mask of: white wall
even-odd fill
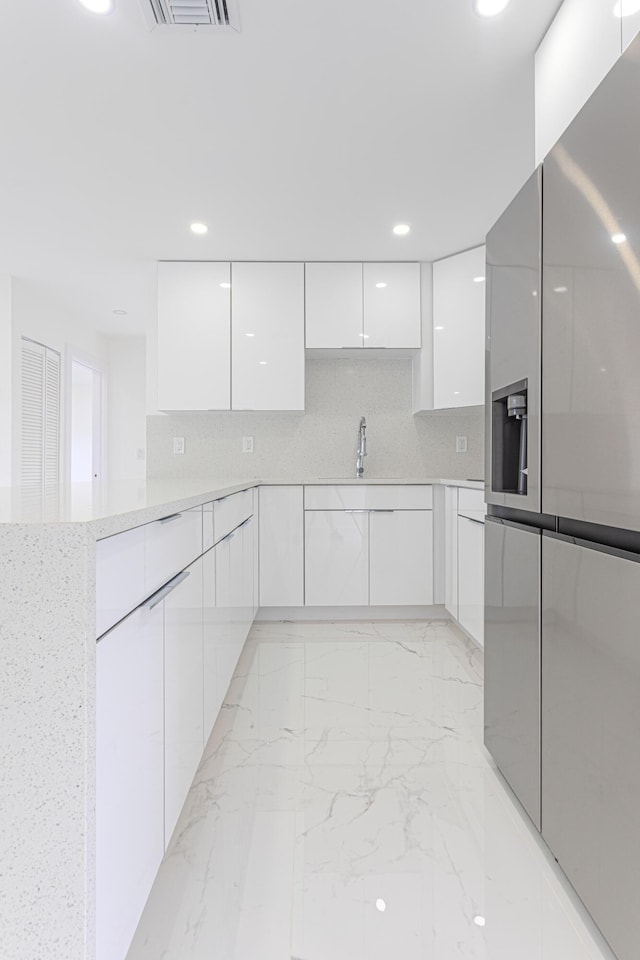
[[[306,409],[304,413],[230,412],[148,416],[147,421],[148,469],[149,477],[220,478],[272,478],[296,480],[317,477],[348,477],[354,474],[359,416],[367,417],[368,455],[365,461],[365,477],[428,477],[481,478],[484,474],[483,426],[484,406],[412,415],[412,360],[323,359],[306,361]],[[255,437],[255,453],[243,454],[240,448],[243,435]],[[173,436],[185,437],[186,454],[172,454]],[[468,454],[455,453],[456,435],[468,436]]]
[[[536,164],[540,163],[620,56],[624,48],[640,25],[640,16],[615,16],[615,0],[565,0],[535,54],[535,148]],[[622,0],[622,14],[636,6],[635,0]]]
[[[146,343],[144,337],[119,337],[108,339],[108,421],[107,470],[109,479],[140,479],[145,477],[146,469],[145,453],[146,447]]]

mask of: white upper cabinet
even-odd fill
[[[363,269],[364,311],[364,334],[363,339],[365,348],[421,348],[421,338],[420,263],[364,263]]]
[[[434,408],[450,408],[484,404],[485,326],[485,247],[481,246],[436,262],[433,266],[433,339],[434,379]]]
[[[159,410],[228,410],[230,406],[230,264],[215,262],[160,262],[158,266],[157,364],[157,401]]]
[[[283,262],[257,263],[242,262],[232,264],[233,302],[232,347],[232,408],[238,410],[303,410],[305,397],[304,310],[304,264]]]
[[[360,348],[363,344],[363,263],[334,262],[305,263],[305,300],[306,348]]]
[[[571,122],[621,54],[623,33],[628,34],[633,28],[631,21],[636,19],[635,30],[639,29],[636,17],[616,17],[614,0],[565,0],[535,54],[535,163],[540,163]],[[632,8],[633,0],[622,0],[622,13]]]

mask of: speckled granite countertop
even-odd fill
[[[265,485],[304,484],[380,484],[406,485],[419,484],[443,484],[483,490],[484,481],[430,478],[308,478],[274,478],[233,480],[168,480],[126,481],[107,483],[82,483],[51,489],[24,487],[0,487],[0,524],[42,524],[71,523],[85,524],[89,532],[98,539],[147,523],[174,512],[185,510],[248,488]]]

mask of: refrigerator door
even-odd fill
[[[543,362],[542,417],[543,423],[542,510],[546,513],[640,531],[640,134],[640,38],[631,44],[545,160],[543,210]]]
[[[536,826],[540,830],[540,560],[541,538],[539,530],[487,517],[485,523],[485,744],[500,770]]]
[[[640,792],[640,649],[637,632],[640,619],[640,557],[610,553],[544,534],[542,538],[542,835],[620,960],[637,960],[640,940],[640,913],[636,899],[640,884],[640,818],[637,811]]]
[[[542,168],[540,167],[529,179],[488,234],[486,243],[487,271],[486,436],[486,502],[536,512],[540,511],[540,303]],[[505,441],[504,430],[515,425],[500,418],[501,407],[495,395],[518,383],[526,383],[527,397],[528,466],[526,494],[517,493],[517,478],[507,478],[503,481],[496,463],[502,458],[502,446]]]

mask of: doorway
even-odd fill
[[[72,483],[100,480],[103,475],[103,375],[102,371],[86,362],[72,358],[70,376],[70,418],[69,441],[69,475]]]

